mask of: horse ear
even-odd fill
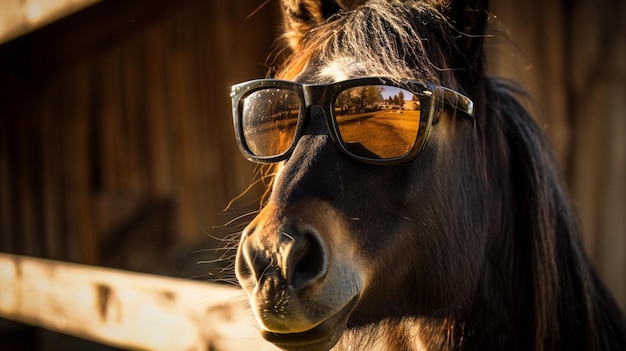
[[[342,10],[341,4],[335,0],[282,0],[283,13],[285,24],[285,31],[284,35],[292,49],[297,49],[306,33],[315,27],[319,25],[335,14]]]
[[[486,32],[489,15],[488,8],[488,0],[444,0],[440,6],[443,6],[442,12],[447,16],[448,20],[455,28],[458,33],[457,45],[464,57],[464,62],[457,62],[457,64],[463,64],[469,67],[471,76],[475,76],[476,73],[480,74],[484,72],[476,72],[477,69],[483,69],[483,44]]]

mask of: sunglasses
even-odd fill
[[[268,79],[260,79],[233,85],[231,92],[233,115],[236,138],[243,155],[249,160],[260,163],[269,163],[282,161],[290,157],[304,130],[308,108],[316,104],[322,108],[329,134],[333,141],[344,154],[356,160],[370,164],[385,165],[405,163],[415,159],[424,146],[432,127],[448,107],[461,112],[475,121],[472,101],[458,92],[426,82],[410,81],[400,81],[379,77],[367,77],[326,84],[303,84],[291,81]]]

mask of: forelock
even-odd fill
[[[451,80],[446,85],[454,84],[452,75],[445,72],[449,70],[447,57],[455,48],[448,43],[454,42],[449,24],[444,16],[433,6],[423,2],[381,1],[374,0],[352,11],[346,11],[335,16],[328,22],[311,30],[303,40],[302,49],[292,54],[279,74],[282,78],[293,79],[297,76],[306,76],[305,80],[318,82],[322,81],[346,79],[357,76],[386,76],[391,78],[428,80],[434,83]]]

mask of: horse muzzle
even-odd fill
[[[346,234],[347,228],[339,213],[326,203],[317,201],[291,205],[288,209],[268,204],[243,232],[236,259],[236,272],[239,282],[250,298],[251,307],[262,330],[263,337],[281,348],[291,350],[318,350],[328,349],[337,342],[342,334],[350,314],[362,290],[365,275],[365,268]]]

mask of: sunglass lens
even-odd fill
[[[268,157],[277,156],[289,150],[293,143],[296,132],[298,116],[300,108],[300,101],[296,93],[290,90],[277,88],[268,88],[250,93],[241,100],[240,110],[242,122],[243,135],[248,149],[257,157]]]
[[[415,143],[420,123],[420,101],[418,97],[413,95],[410,91],[392,86],[380,85],[370,85],[350,88],[339,93],[334,100],[334,111],[338,127],[343,143],[350,152],[358,156],[374,159],[388,159],[401,157],[409,153]]]

